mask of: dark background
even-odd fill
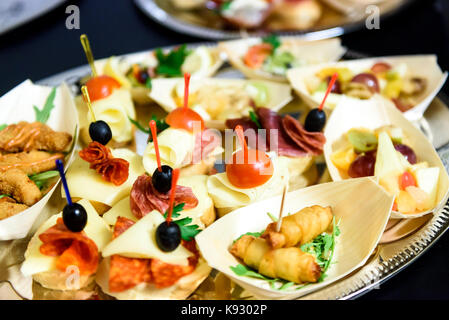
[[[95,57],[100,58],[134,52],[161,46],[203,41],[197,38],[175,33],[153,22],[138,10],[132,0],[80,0],[68,2],[51,12],[31,22],[0,37],[0,96],[27,78],[35,81],[57,73],[87,63],[78,38],[83,33],[88,34]],[[346,35],[342,37],[344,45],[353,50],[376,56],[423,53],[433,53],[438,55],[440,67],[445,70],[449,70],[449,0],[420,0],[409,6],[403,11],[382,21],[380,30],[363,30]],[[360,299],[449,299],[449,233],[445,235],[419,259],[399,274],[375,290],[365,295]],[[81,30],[67,30],[65,26],[66,16],[65,9],[68,4],[78,5],[81,12]],[[449,94],[449,84],[442,89]]]

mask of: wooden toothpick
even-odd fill
[[[279,216],[276,227],[276,231],[279,232],[280,232],[281,227],[282,223],[283,211],[284,206],[285,198],[287,191],[287,184],[285,184],[283,190],[282,198],[281,203],[280,209]]]

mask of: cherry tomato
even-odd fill
[[[370,91],[374,93],[378,93],[380,92],[380,88],[377,77],[371,74],[367,73],[361,73],[357,75],[350,81],[353,82],[360,83],[366,85]]]
[[[399,186],[401,190],[405,190],[407,187],[412,186],[418,186],[414,177],[410,172],[406,171],[400,176],[399,177]]]
[[[271,45],[267,43],[264,43],[250,47],[243,59],[245,64],[249,67],[255,69],[260,68],[264,62],[266,58],[270,55],[273,49],[272,45]]]
[[[383,73],[388,71],[392,69],[392,67],[390,64],[383,62],[378,62],[372,66],[371,71],[377,74],[379,73]]]
[[[114,90],[120,88],[121,86],[119,82],[113,78],[105,75],[94,77],[87,81],[86,86],[87,87],[90,99],[92,102],[98,100],[105,98],[112,94]]]
[[[265,153],[265,152],[253,149],[248,149],[247,153],[243,154],[244,150],[240,150],[233,155],[233,162],[226,165],[226,173],[229,180],[236,187],[244,189],[253,188],[264,184],[272,177],[274,169],[270,158]],[[243,163],[237,163],[243,161]]]
[[[183,129],[193,133],[195,127],[195,123],[200,125],[201,131],[203,131],[205,127],[204,121],[198,113],[193,110],[189,108],[181,107],[182,108],[177,108],[168,114],[166,118],[166,123],[170,125],[171,127],[179,129]]]

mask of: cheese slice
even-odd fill
[[[110,210],[108,210],[102,217],[107,224],[113,226],[116,222],[118,217],[123,217],[131,220],[135,222],[138,220],[133,214],[130,208],[130,197],[128,196],[116,203]]]
[[[243,189],[234,186],[228,179],[226,173],[220,173],[209,177],[207,183],[208,192],[213,201],[216,208],[235,208],[245,206],[257,201],[275,196],[281,194],[283,190],[282,186],[289,182],[288,160],[284,158],[279,158],[271,154],[274,168],[273,176],[264,184],[255,188]]]
[[[21,268],[22,273],[27,276],[42,272],[50,271],[56,269],[55,265],[57,258],[41,254],[39,249],[43,242],[39,239],[39,235],[47,230],[56,224],[57,219],[62,217],[62,213],[58,214],[53,216],[43,223],[32,238],[25,253],[25,260],[22,265]],[[82,199],[78,203],[82,205],[86,210],[88,218],[84,231],[89,238],[95,242],[99,251],[100,251],[111,241],[112,233],[109,227],[98,214],[88,200]]]
[[[208,176],[204,175],[196,175],[198,176],[182,177],[179,178],[178,185],[190,187],[198,200],[198,205],[194,208],[182,211],[177,219],[181,219],[185,217],[189,217],[193,219],[191,224],[195,224],[204,229],[204,225],[201,221],[202,215],[213,205],[213,201],[209,196],[207,189],[207,182]],[[135,223],[138,219],[135,217],[130,208],[130,197],[127,197],[121,200],[103,215],[103,218],[107,224],[114,226],[118,217],[124,217],[133,220]]]
[[[440,173],[440,167],[431,167],[429,168],[421,168],[416,171],[416,178],[418,187],[424,191],[429,195],[429,206],[432,207],[436,205],[438,186],[439,179]]]
[[[180,168],[191,163],[194,145],[194,138],[193,134],[185,130],[181,129],[168,128],[160,133],[158,136],[158,142],[161,161],[162,165],[168,165],[174,168]],[[149,142],[143,156],[143,165],[147,173],[152,174],[157,167],[157,163],[154,145],[153,142]]]
[[[94,170],[89,168],[89,163],[82,159],[77,155],[66,174],[67,181],[71,196],[77,198],[81,198],[99,202],[111,206],[115,205],[118,201],[129,195],[133,184],[137,177],[144,173],[144,169],[142,165],[141,157],[135,153],[127,149],[116,149],[111,150],[113,157],[125,159],[129,162],[129,177],[122,185],[117,186],[102,179],[101,175]],[[63,197],[65,197],[65,193],[62,187],[61,188]]]
[[[157,227],[165,220],[160,212],[154,210],[143,217],[118,237],[111,241],[103,250],[103,257],[108,257],[117,254],[125,257],[151,259],[155,258],[170,264],[187,265],[188,262],[187,258],[193,254],[181,245],[171,252],[165,252],[159,249],[155,237]]]
[[[92,106],[97,120],[102,120],[108,123],[112,132],[112,138],[117,142],[124,142],[131,141],[133,138],[132,124],[128,118],[135,119],[135,111],[130,92],[124,88],[120,89],[116,89],[109,97],[92,102]],[[87,115],[89,123],[94,121],[90,112]]]

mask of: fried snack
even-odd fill
[[[5,219],[23,211],[27,209],[29,207],[23,204],[19,204],[13,199],[9,197],[2,197],[4,198],[0,198],[0,220]]]
[[[17,124],[12,124],[8,126],[0,132],[0,151],[9,152],[16,152],[38,150],[61,152],[67,149],[72,139],[71,135],[65,132],[56,132],[43,123],[37,122],[30,123],[22,121]]]
[[[244,235],[234,243],[230,250],[233,255],[243,260],[246,265],[256,270],[261,274],[273,278],[280,278],[297,283],[314,282],[318,281],[321,275],[321,270],[313,255],[304,252],[300,249],[296,247],[275,249],[272,249],[265,239],[255,237],[248,235]]]
[[[329,206],[325,208],[317,205],[304,208],[295,214],[284,217],[281,225],[280,232],[276,232],[276,222],[269,224],[262,237],[266,239],[269,245],[273,248],[292,247],[298,245],[302,245],[312,240],[328,229],[332,221],[332,210]]]
[[[15,168],[20,170],[29,175],[51,170],[56,168],[55,160],[59,159],[63,160],[65,156],[61,153],[54,153],[54,154],[43,151],[38,151],[35,150],[27,152],[13,153],[10,154],[0,155],[0,172],[9,170]]]
[[[34,182],[30,180],[26,173],[18,169],[12,169],[5,172],[0,172],[0,194],[5,194],[9,195],[17,201],[17,202],[22,203],[28,206],[31,206],[41,199],[41,192]]]

